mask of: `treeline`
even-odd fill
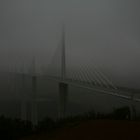
[[[79,115],[68,117],[67,117],[64,119],[59,119],[55,120],[51,118],[46,117],[46,118],[39,122],[37,126],[33,126],[31,122],[27,121],[23,121],[19,119],[15,119],[7,118],[3,116],[0,117],[0,139],[9,140],[17,140],[21,138],[22,137],[36,133],[39,133],[45,131],[45,133],[50,133],[50,132],[62,127],[72,127],[79,124],[81,122],[88,120],[106,119],[113,120],[130,120],[131,116],[129,107],[125,106],[125,107],[118,108],[113,110],[111,113],[107,114],[101,113],[97,113],[93,110],[90,111],[86,113]],[[134,119],[140,120],[140,117],[136,118]]]
[[[21,137],[23,136],[30,135],[32,133],[33,127],[32,123],[28,121],[23,121],[19,119],[14,119],[8,118],[4,116],[1,116],[0,119],[0,139],[7,140],[17,140]]]

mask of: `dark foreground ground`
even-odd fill
[[[83,122],[70,124],[62,128],[60,128],[51,133],[47,134],[44,132],[25,138],[21,139],[22,140],[140,140],[140,122],[138,121],[128,121],[110,120],[90,120],[92,121],[87,121]]]

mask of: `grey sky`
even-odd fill
[[[121,79],[122,83],[128,83],[129,85],[133,84],[139,86],[140,72],[140,61],[139,63],[140,55],[140,10],[139,6],[140,4],[139,0],[11,0],[0,0],[0,64],[1,68],[6,67],[9,65],[18,65],[24,62],[28,66],[34,54],[37,58],[39,63],[44,64],[48,64],[60,40],[61,30],[61,24],[64,22],[66,26],[66,39],[67,49],[69,53],[69,58],[72,63],[75,59],[81,61],[85,63],[90,60],[94,60],[95,63],[99,64],[102,68],[104,70],[112,76]]]

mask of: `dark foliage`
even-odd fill
[[[46,118],[39,122],[37,127],[35,128],[39,131],[43,131],[44,130],[48,132],[52,130],[56,127],[56,123],[53,119],[46,117],[48,118]]]
[[[3,116],[1,116],[0,119],[0,134],[1,138],[3,138],[5,140],[14,140],[19,139],[19,137],[28,135],[29,134],[32,132],[32,126],[31,122],[25,121],[23,121],[19,119],[15,119],[7,118]]]
[[[112,117],[115,119],[122,120],[130,120],[131,119],[131,115],[130,108],[126,106],[127,107],[125,107],[114,109]]]
[[[3,116],[0,117],[0,135],[2,139],[7,140],[17,140],[21,137],[23,137],[27,135],[32,135],[30,134],[46,131],[44,132],[48,133],[62,127],[74,127],[80,123],[81,122],[89,120],[103,119],[107,119],[124,120],[129,120],[130,118],[130,111],[129,107],[126,106],[124,107],[114,109],[112,113],[107,114],[99,113],[95,113],[95,111],[93,110],[88,112],[81,115],[71,116],[61,119],[54,120],[48,117],[39,122],[37,126],[35,128],[33,127],[31,122],[27,121],[23,121],[19,119],[13,119],[7,118]],[[139,120],[139,118],[136,119]]]

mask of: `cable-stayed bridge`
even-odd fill
[[[48,79],[54,80],[54,81],[58,82],[59,88],[59,97],[60,101],[59,108],[59,117],[65,117],[66,113],[68,96],[69,85],[87,89],[101,94],[107,94],[105,95],[116,96],[114,97],[125,99],[130,101],[131,118],[135,117],[134,116],[134,102],[140,102],[140,100],[139,98],[135,98],[134,93],[129,92],[120,90],[99,68],[92,63],[91,65],[86,64],[82,64],[82,62],[78,62],[77,67],[78,67],[77,70],[71,69],[68,63],[67,56],[67,50],[66,43],[65,30],[63,26],[62,33],[60,44],[56,50],[56,51],[53,58],[52,57],[52,61],[42,76],[44,76]]]
[[[31,92],[30,96],[26,96],[21,98],[21,118],[25,120],[28,118],[27,115],[27,111],[29,108],[28,103],[30,103],[30,113],[29,117],[33,124],[37,124],[38,119],[37,118],[37,102],[47,101],[47,99],[43,98],[38,98],[37,87],[37,81],[38,77],[44,77],[48,79],[53,80],[57,82],[59,87],[59,117],[63,118],[66,114],[68,95],[69,85],[74,86],[82,88],[96,92],[102,94],[113,96],[117,98],[120,98],[125,99],[130,101],[131,118],[133,118],[134,114],[134,102],[140,102],[140,99],[135,97],[133,93],[126,91],[120,90],[97,66],[93,65],[93,63],[87,64],[83,64],[82,62],[78,62],[78,65],[75,59],[74,65],[77,65],[77,69],[74,69],[72,65],[70,69],[70,67],[67,60],[67,49],[66,45],[65,30],[63,26],[61,40],[59,45],[47,69],[44,70],[43,74],[40,74],[36,72],[35,59],[33,59],[32,65],[29,74],[25,74],[24,71],[19,73],[22,79],[23,84],[22,82],[23,93],[25,92],[25,88],[26,78],[27,77],[31,79]]]

